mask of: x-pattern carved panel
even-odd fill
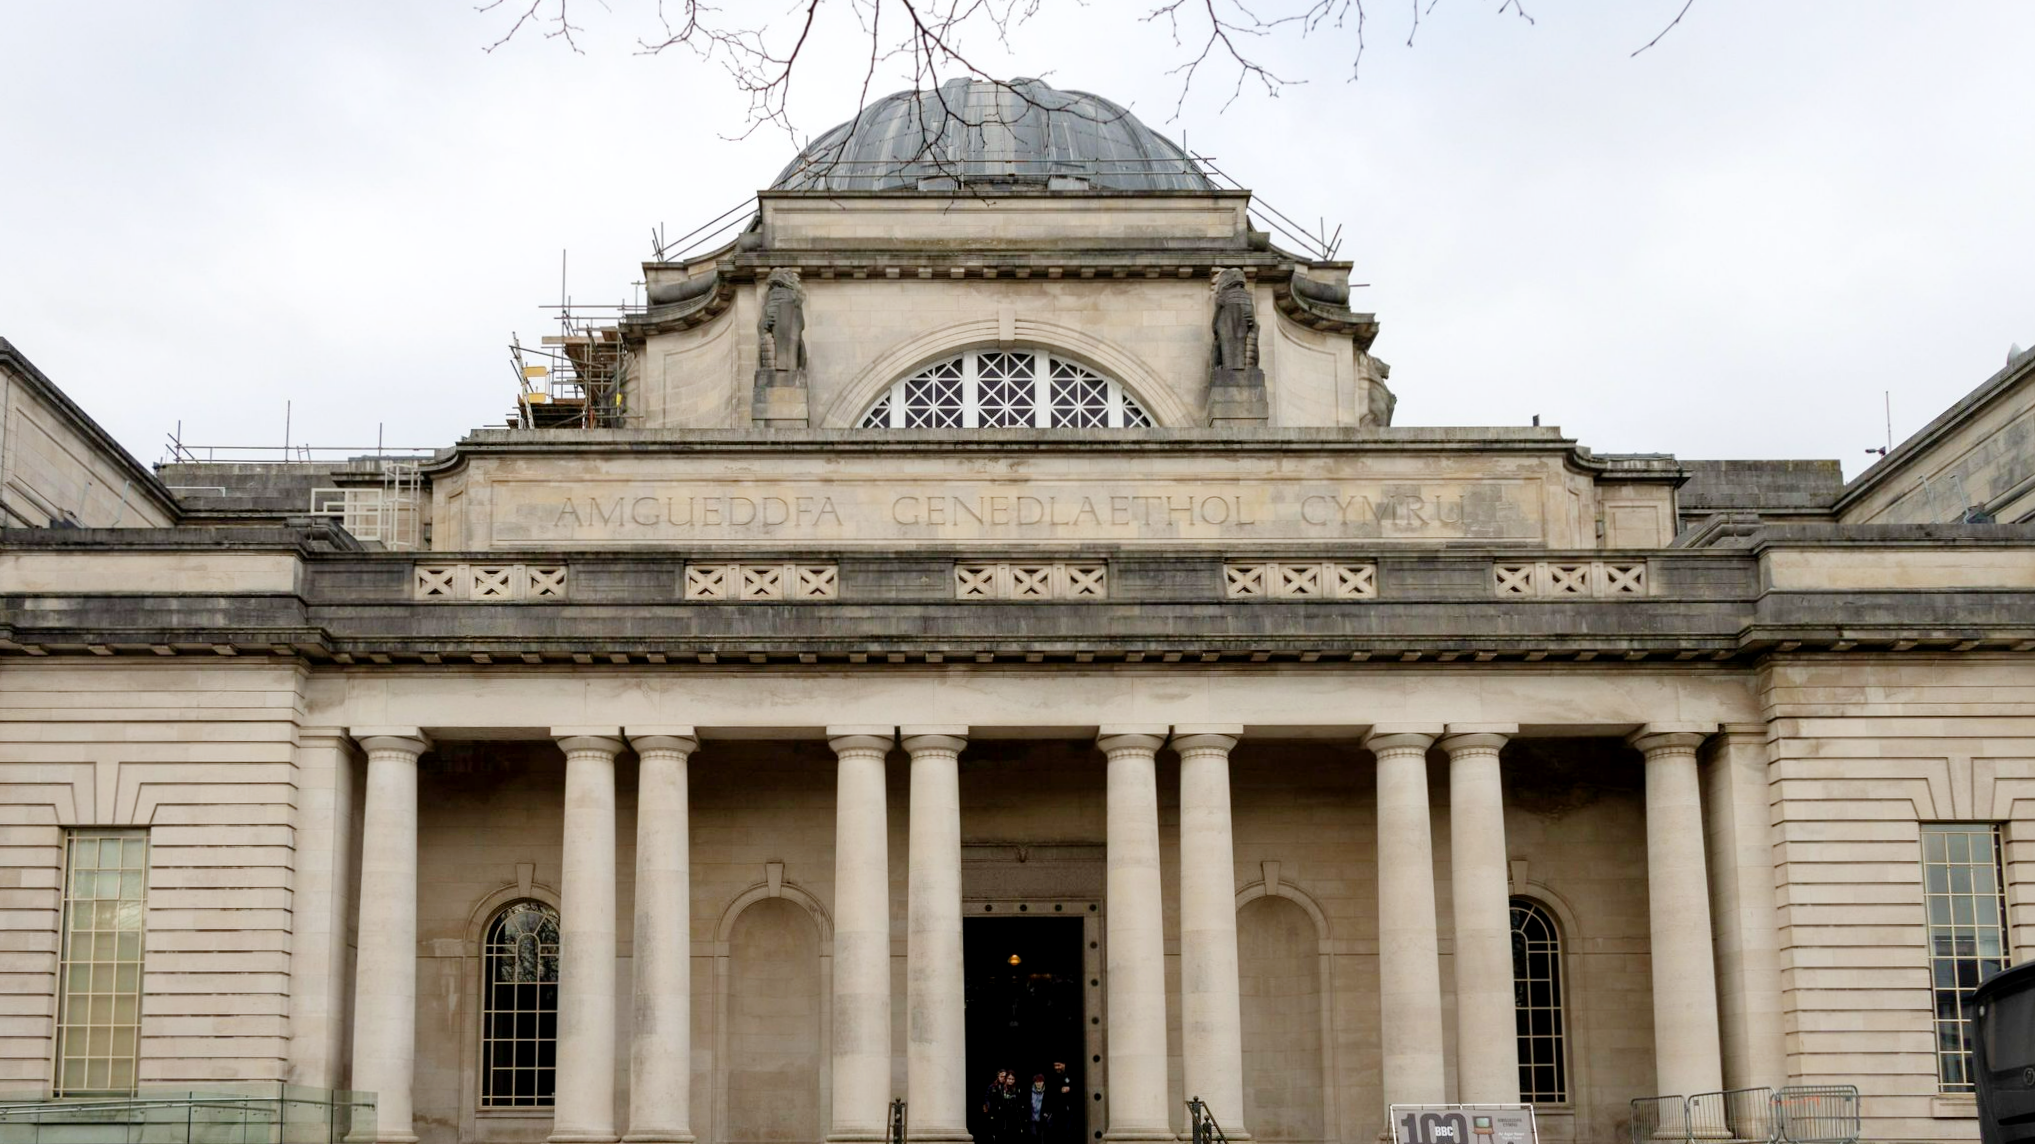
[[[1230,563],[1224,566],[1224,578],[1225,596],[1229,598],[1254,598],[1266,595],[1266,573],[1271,566],[1263,563],[1245,564]]]
[[[757,600],[782,599],[784,594],[784,567],[776,565],[745,565],[738,566],[740,599]]]
[[[528,578],[528,597],[533,598],[565,597],[566,593],[566,568],[562,566],[554,567],[529,566],[527,570]]]
[[[795,565],[793,569],[796,577],[795,588],[795,599],[835,599],[838,594],[838,568],[833,565]]]
[[[1224,595],[1232,599],[1315,599],[1360,600],[1377,598],[1376,565],[1372,563],[1255,561],[1251,562],[1226,562],[1224,566]]]
[[[1578,565],[1548,564],[1547,569],[1547,595],[1588,595],[1590,566],[1586,564]]]
[[[1298,565],[1281,563],[1276,565],[1276,595],[1286,598],[1303,598],[1319,596],[1321,592],[1321,566],[1313,564]]]
[[[1376,597],[1376,566],[1369,564],[1331,564],[1334,577],[1334,597],[1344,599],[1367,599]]]
[[[459,588],[459,581],[464,578],[465,566],[436,566],[416,565],[415,570],[414,595],[418,598],[456,598],[465,595]]]
[[[472,598],[479,600],[513,599],[519,594],[521,566],[475,566],[472,570]]]
[[[567,568],[563,566],[530,566],[518,564],[418,564],[413,566],[413,598],[419,600],[502,603],[540,599],[561,600],[567,596]]]
[[[1011,565],[1010,570],[1011,585],[1010,594],[1013,598],[1051,598],[1053,594],[1053,565]]]
[[[998,566],[992,565],[955,565],[956,597],[962,599],[983,598],[994,598],[997,594],[996,582]]]
[[[1494,563],[1492,584],[1496,595],[1547,598],[1581,596],[1602,598],[1616,596],[1646,596],[1650,590],[1645,561],[1627,562],[1571,562]]]
[[[838,565],[785,563],[688,564],[684,572],[682,595],[685,600],[749,602],[833,600],[840,598]]]
[[[1646,594],[1645,563],[1626,565],[1602,564],[1604,578],[1603,587],[1606,594],[1619,595],[1623,594],[1642,595]]]
[[[1070,565],[1064,565],[1066,576],[1066,595],[1073,598],[1095,598],[1105,596],[1106,565]]]
[[[1086,599],[1107,598],[1107,564],[1098,562],[1085,563],[1054,562],[1050,563],[963,563],[954,565],[956,599],[1006,599],[1039,600],[1081,598]]]
[[[694,600],[721,600],[729,598],[729,581],[731,577],[732,565],[688,565],[685,570],[683,598]]]

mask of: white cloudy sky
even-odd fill
[[[1108,95],[1207,155],[1291,216],[1341,223],[1363,304],[1379,313],[1403,424],[1521,424],[1537,413],[1599,451],[1670,451],[1686,457],[1837,456],[1855,473],[1884,434],[1881,392],[1890,391],[1897,440],[2001,367],[2010,342],[2035,343],[2035,89],[2026,74],[2035,5],[2016,1],[1702,0],[1656,49],[1631,59],[1681,0],[1525,0],[1532,26],[1485,0],[1438,0],[1409,49],[1404,3],[1375,0],[1362,81],[1345,83],[1349,35],[1262,46],[1268,60],[1307,82],[1272,100],[1248,91],[1224,112],[1222,81],[1205,81],[1174,120],[1178,49],[1138,18],[1149,0],[1050,0],[1004,46],[970,41],[984,67]],[[289,400],[296,442],[426,445],[499,421],[511,405],[508,333],[542,334],[567,249],[572,295],[583,301],[627,297],[655,224],[680,233],[766,184],[794,149],[768,130],[739,141],[744,105],[715,69],[682,54],[634,55],[653,0],[578,1],[584,56],[532,35],[485,54],[504,21],[461,1],[0,3],[0,330],[146,462],[180,419],[187,441],[280,445]],[[793,112],[810,135],[852,112],[858,48],[839,24],[823,29]],[[792,0],[727,5],[765,15]]]

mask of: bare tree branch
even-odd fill
[[[1694,0],[1685,0],[1684,4],[1667,26],[1658,33],[1649,41],[1631,54],[1629,58],[1635,57],[1659,43],[1682,19],[1693,5]]]

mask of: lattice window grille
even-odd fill
[[[1224,564],[1224,596],[1230,599],[1324,599],[1353,600],[1374,599],[1377,595],[1376,565],[1371,563],[1334,562],[1265,562],[1229,562]]]
[[[1098,562],[1006,563],[971,563],[955,564],[955,597],[962,600],[1038,600],[1107,598],[1107,564]]]
[[[1647,596],[1651,590],[1645,561],[1625,562],[1498,562],[1493,565],[1493,589],[1496,596],[1534,598]]]
[[[690,564],[684,569],[681,598],[690,601],[766,602],[788,600],[834,600],[839,598],[839,575],[837,564],[760,563]]]
[[[568,596],[568,569],[560,565],[488,564],[418,564],[413,567],[413,599],[497,603],[540,599],[559,600]]]
[[[1044,350],[978,350],[932,365],[895,383],[868,411],[859,423],[862,428],[1139,428],[1153,425],[1150,415],[1115,382]]]

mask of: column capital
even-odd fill
[[[698,751],[699,743],[694,727],[687,725],[670,725],[666,726],[633,727],[627,728],[626,737],[629,745],[640,755],[652,752],[674,752],[688,756]]]
[[[875,752],[885,755],[897,742],[897,727],[890,725],[830,725],[824,729],[830,746],[838,756],[851,752]]]
[[[1716,724],[1691,723],[1660,723],[1645,725],[1626,737],[1627,744],[1649,756],[1660,753],[1693,755],[1705,740],[1719,728]]]
[[[1122,751],[1138,751],[1154,753],[1165,744],[1171,730],[1170,726],[1161,724],[1126,724],[1122,725],[1104,725],[1099,728],[1096,740],[1096,746],[1106,754]]]
[[[365,751],[392,751],[409,754],[414,757],[422,754],[433,746],[431,739],[424,731],[416,727],[355,727],[348,729],[347,734]]]
[[[909,753],[915,755],[928,752],[942,752],[957,753],[967,746],[968,725],[911,725],[898,728],[900,745]]]
[[[1442,724],[1377,724],[1362,738],[1362,745],[1375,753],[1387,751],[1419,751],[1424,753],[1447,729]]]
[[[627,745],[621,727],[611,725],[587,727],[554,727],[549,730],[561,749],[569,754],[584,751],[605,753],[611,755],[619,754]]]
[[[1452,756],[1464,752],[1498,751],[1518,732],[1517,724],[1451,724],[1447,725],[1445,734],[1437,740],[1437,746]]]
[[[1225,754],[1233,749],[1240,740],[1243,730],[1242,725],[1228,724],[1184,724],[1175,726],[1169,745],[1178,753],[1213,751]]]

